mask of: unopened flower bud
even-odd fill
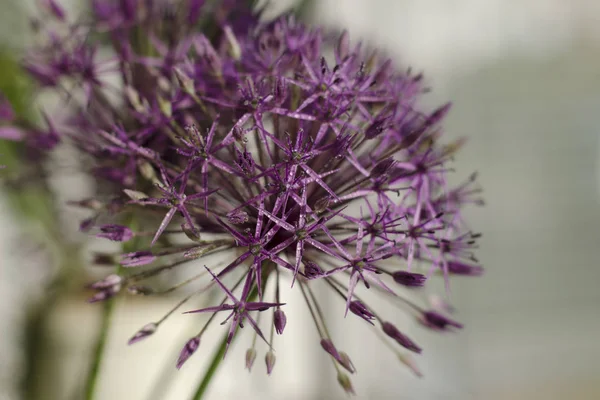
[[[423,375],[415,361],[413,356],[409,353],[398,353],[398,359],[412,371],[419,378],[423,376]]]
[[[440,330],[445,330],[450,327],[454,327],[459,329],[463,329],[463,325],[446,317],[443,315],[434,311],[428,311],[422,314],[422,322],[427,326],[433,329]]]
[[[191,240],[195,242],[200,242],[201,238],[198,232],[194,227],[190,226],[188,222],[186,222],[180,225],[185,235]]]
[[[364,319],[368,322],[372,324],[371,320],[374,319],[374,316],[362,302],[358,301],[352,301],[349,306],[349,310],[356,315]]]
[[[100,238],[104,238],[112,241],[121,242],[126,242],[132,239],[134,235],[132,231],[127,227],[119,225],[107,224],[99,227],[101,232],[95,235]]]
[[[196,336],[189,340],[185,345],[181,351],[179,357],[177,361],[176,368],[180,369],[187,360],[195,353],[199,346],[200,342],[200,338]]]
[[[350,358],[347,353],[343,352],[339,352],[340,362],[341,365],[351,373],[354,373],[356,370]]]
[[[94,289],[100,290],[101,289],[106,289],[112,287],[119,286],[122,282],[122,277],[116,274],[112,274],[105,277],[105,278],[101,280],[88,285],[89,288]]]
[[[191,96],[195,96],[195,88],[193,79],[192,79],[178,68],[174,68],[175,75],[178,82],[183,92]]]
[[[142,192],[128,189],[124,189],[123,191],[131,200],[135,201],[139,201],[145,199],[149,197],[148,195]]]
[[[238,41],[230,25],[226,25],[223,29],[228,42],[229,42],[230,46],[230,53],[233,59],[238,61],[241,57],[241,49]]]
[[[395,282],[402,285],[409,287],[421,287],[425,284],[426,276],[418,273],[414,273],[406,271],[396,271],[392,275]]]
[[[448,267],[448,271],[453,274],[460,275],[474,276],[478,276],[483,274],[483,267],[475,265],[473,265],[458,261],[448,261],[447,263]]]
[[[286,316],[284,312],[280,309],[277,309],[274,313],[274,324],[276,331],[278,334],[282,334],[287,322]]]
[[[246,362],[246,368],[250,371],[253,365],[257,355],[256,350],[253,348],[249,348],[246,352],[245,360]]]
[[[272,371],[275,364],[276,358],[274,352],[271,350],[266,354],[265,359],[267,370],[268,375],[270,375]]]
[[[163,114],[165,116],[169,118],[172,116],[172,105],[170,101],[165,99],[160,96],[157,96],[158,107]]]
[[[135,252],[123,254],[121,256],[120,264],[124,267],[136,267],[146,265],[152,263],[157,258],[149,251],[139,251]]]
[[[338,382],[347,394],[355,394],[351,381],[349,376],[341,371],[339,371],[338,374],[337,378]]]
[[[227,213],[227,217],[228,221],[233,224],[242,224],[247,222],[248,220],[248,214],[244,211],[238,210]]]
[[[324,273],[323,272],[319,266],[316,263],[309,261],[305,263],[304,272],[305,275],[307,279],[314,279],[322,275]]]
[[[157,330],[158,326],[156,323],[148,323],[148,324],[142,327],[128,342],[129,346],[140,341],[146,338],[151,335]]]
[[[407,349],[417,353],[421,353],[422,349],[417,345],[409,338],[405,335],[400,332],[394,325],[388,322],[382,323],[382,328],[385,333],[399,344]]]

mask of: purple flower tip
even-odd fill
[[[183,365],[195,352],[198,348],[200,343],[200,337],[194,337],[188,341],[183,348],[180,353],[176,366],[177,369],[180,369]]]
[[[369,310],[362,302],[358,301],[352,301],[350,304],[349,309],[351,312],[367,321],[368,322],[372,324],[371,320],[374,319],[374,316]]]
[[[233,224],[242,224],[247,222],[248,220],[248,214],[244,211],[233,211],[229,213],[228,212],[227,217],[228,221]]]
[[[88,288],[93,289],[98,291],[94,296],[88,299],[88,303],[93,303],[103,301],[107,299],[112,297],[120,291],[122,282],[122,278],[116,274],[112,274],[101,280],[88,285]]]
[[[446,330],[450,327],[454,327],[459,329],[463,329],[463,325],[446,317],[443,315],[434,311],[428,311],[423,314],[423,323],[427,326],[433,329],[440,330]]]
[[[305,263],[304,273],[307,279],[314,279],[320,277],[323,273],[322,269],[315,263],[310,261]]]
[[[475,276],[479,276],[483,274],[484,269],[480,266],[468,264],[460,261],[448,261],[447,263],[448,267],[448,271],[453,274],[460,275]]]
[[[99,281],[93,283],[87,286],[91,289],[95,289],[99,290],[114,287],[121,284],[122,283],[122,279],[119,275],[113,274],[112,274]]]
[[[270,375],[274,367],[276,359],[275,355],[273,351],[268,351],[270,352],[267,352],[265,359],[267,370],[267,374]]]
[[[257,351],[253,348],[249,348],[246,352],[245,361],[246,359],[246,368],[250,371],[253,365],[257,355],[256,352]]]
[[[99,227],[101,232],[95,235],[100,238],[104,238],[112,241],[121,242],[126,242],[130,240],[133,236],[133,232],[127,227],[119,225],[107,224],[109,225],[103,225]]]
[[[151,263],[157,258],[149,251],[139,251],[137,252],[127,253],[121,255],[121,260],[120,264],[124,267],[136,267],[146,265]]]
[[[322,339],[320,343],[322,347],[324,350],[335,358],[339,358],[339,354],[338,354],[337,350],[330,339]]]
[[[342,352],[338,352],[333,343],[330,339],[322,339],[320,343],[323,349],[329,354],[341,365],[351,373],[354,373],[355,369],[349,357],[346,353]]]
[[[393,278],[396,283],[409,287],[421,287],[425,285],[426,279],[425,275],[420,274],[416,273],[412,273],[407,271],[397,271],[393,273]]]
[[[277,309],[274,313],[274,323],[276,331],[278,334],[282,334],[286,325],[287,319],[285,314],[281,309]]]
[[[347,353],[343,352],[339,352],[340,358],[340,364],[346,368],[350,373],[354,373],[356,370],[350,358]]]
[[[55,18],[62,21],[65,19],[66,15],[62,7],[54,0],[42,0],[42,3],[43,1],[45,7],[53,14]]]
[[[94,223],[95,219],[95,217],[91,217],[93,218],[89,218],[82,220],[79,226],[79,230],[82,232],[88,232],[92,227]]]
[[[382,328],[385,334],[386,334],[393,339],[399,344],[407,349],[417,353],[421,353],[422,349],[417,345],[409,338],[405,335],[400,332],[394,325],[388,322],[382,322]]]
[[[140,341],[146,338],[151,335],[157,330],[158,326],[156,323],[149,323],[141,328],[128,342],[129,346]]]

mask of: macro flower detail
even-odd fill
[[[86,169],[97,184],[97,199],[78,202],[93,212],[80,226],[101,238],[125,243],[121,252],[96,254],[98,264],[115,266],[114,273],[88,287],[95,291],[90,303],[122,295],[156,296],[189,285],[199,285],[162,317],[146,325],[130,338],[130,345],[149,337],[193,296],[215,290],[219,297],[217,302],[184,312],[190,319],[201,313],[209,315],[201,330],[184,345],[176,363],[178,370],[198,350],[203,331],[219,327],[214,321],[225,312],[224,354],[247,322],[254,341],[243,362],[250,371],[257,357],[256,346],[263,346],[268,375],[274,369],[276,341],[293,318],[279,289],[284,284],[300,292],[310,313],[322,348],[334,361],[339,384],[348,393],[355,392],[349,375],[357,370],[347,353],[337,350],[315,287],[328,288],[335,298],[330,307],[341,315],[354,314],[383,332],[382,342],[394,342],[416,354],[422,348],[397,328],[364,294],[367,290],[385,296],[402,311],[407,302],[427,326],[441,330],[463,326],[435,312],[426,312],[397,290],[424,290],[433,279],[443,279],[447,288],[452,275],[479,275],[484,271],[473,254],[479,236],[462,220],[464,206],[481,204],[474,175],[454,189],[448,179],[451,161],[462,142],[443,144],[442,122],[451,104],[427,111],[418,104],[427,89],[423,76],[398,67],[381,53],[351,42],[347,31],[337,36],[299,23],[291,14],[267,20],[247,2],[159,1],[117,1],[92,1],[92,20],[70,22],[56,1],[43,2],[55,18],[40,23],[40,43],[27,54],[23,64],[42,89],[63,92],[62,81],[74,82],[61,115],[45,119],[45,129],[5,125],[23,132],[29,143],[42,143],[40,151],[50,151],[61,142],[69,142],[85,155]],[[179,283],[173,270],[190,269],[192,277]],[[398,356],[401,362],[418,372],[414,359]]]
[[[414,273],[406,271],[397,271],[393,273],[393,278],[395,282],[408,287],[420,287],[424,285],[426,281],[426,277],[422,274]]]
[[[408,337],[402,333],[392,324],[388,322],[382,322],[382,329],[384,333],[393,339],[399,344],[403,347],[416,353],[421,353],[422,349],[417,345]]]
[[[450,327],[461,329],[463,328],[463,325],[457,322],[452,320],[437,312],[433,311],[428,311],[423,314],[422,320],[425,325],[438,330],[446,330]]]
[[[189,358],[195,353],[199,346],[200,342],[200,337],[193,337],[188,341],[182,349],[176,364],[176,369],[180,369]]]
[[[104,238],[113,241],[122,242],[126,242],[133,238],[133,232],[127,227],[119,225],[109,224],[107,225],[99,226],[100,232],[96,236],[100,238]]]

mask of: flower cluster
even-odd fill
[[[177,364],[178,369],[199,348],[201,336],[221,311],[229,314],[228,344],[246,321],[267,346],[266,361],[269,374],[274,367],[273,332],[283,334],[288,318],[279,288],[284,283],[300,290],[314,319],[321,346],[334,361],[342,388],[353,391],[347,372],[356,370],[348,355],[335,347],[314,292],[315,284],[329,287],[340,299],[340,313],[361,317],[409,352],[420,353],[422,348],[359,296],[363,286],[410,306],[423,325],[439,330],[463,327],[439,312],[421,307],[400,296],[398,289],[423,287],[432,276],[477,275],[482,272],[472,252],[479,234],[472,234],[461,215],[464,205],[481,203],[474,176],[454,189],[447,184],[448,165],[462,141],[441,145],[441,123],[450,105],[426,113],[416,104],[426,88],[421,75],[399,69],[380,53],[350,42],[347,32],[337,35],[304,26],[288,14],[265,22],[247,1],[234,7],[232,2],[117,0],[92,0],[93,17],[72,22],[55,0],[45,2],[55,19],[37,25],[44,40],[25,58],[25,67],[41,86],[64,97],[66,116],[46,119],[48,127],[31,134],[39,148],[50,149],[61,141],[69,141],[85,153],[91,175],[98,180],[99,196],[74,203],[95,213],[80,225],[83,230],[113,241],[136,243],[124,254],[96,254],[95,262],[118,265],[117,272],[90,286],[96,292],[90,301],[102,301],[127,289],[132,294],[154,295],[163,292],[140,284],[147,279],[190,264],[200,269],[198,276],[167,290],[204,279],[206,283],[198,293],[214,287],[224,292],[220,304],[187,312],[212,315],[199,332],[184,346]],[[164,317],[143,327],[129,342],[136,342],[153,334],[172,312],[186,302],[187,297]],[[267,325],[256,316],[271,312],[270,336],[262,333]],[[255,362],[256,340],[245,356],[248,369]],[[398,352],[401,361],[416,369],[410,358]],[[98,223],[109,216],[110,224]]]

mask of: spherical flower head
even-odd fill
[[[45,3],[55,18],[40,25],[42,42],[29,53],[23,64],[41,87],[62,91],[64,79],[76,83],[60,116],[49,115],[42,130],[2,122],[2,126],[18,130],[46,154],[61,141],[69,140],[86,156],[87,167],[98,184],[98,200],[76,203],[94,214],[82,223],[82,233],[127,243],[127,251],[95,258],[105,264],[114,264],[118,273],[94,284],[92,303],[124,293],[145,296],[174,291],[183,285],[198,285],[200,292],[219,290],[220,302],[187,313],[208,313],[212,316],[184,346],[176,365],[179,369],[198,348],[202,332],[223,314],[227,348],[245,325],[250,325],[254,343],[245,356],[248,370],[256,358],[255,346],[266,346],[265,360],[268,375],[274,370],[276,335],[283,335],[289,314],[279,286],[287,284],[300,291],[313,317],[321,346],[336,364],[352,374],[356,369],[347,353],[336,349],[314,287],[323,284],[338,298],[338,312],[378,324],[387,337],[416,354],[422,349],[377,311],[377,304],[365,301],[361,294],[376,287],[395,301],[410,305],[429,325],[444,328],[458,324],[428,312],[395,291],[402,287],[421,288],[440,274],[448,286],[451,274],[476,275],[482,271],[473,254],[478,236],[471,233],[461,214],[464,206],[479,203],[473,178],[454,188],[448,183],[449,165],[459,146],[444,144],[442,122],[450,107],[449,103],[430,111],[419,106],[420,95],[427,90],[422,75],[400,68],[382,54],[350,41],[347,32],[335,37],[324,30],[306,27],[289,14],[267,21],[246,2],[223,1],[209,7],[201,1],[176,2],[168,0],[157,2],[126,0],[116,2],[92,1],[93,20],[66,23],[56,1]],[[147,281],[160,275],[166,283],[172,271],[193,265],[207,265],[195,277],[162,290],[154,290]],[[130,344],[150,336],[174,311],[187,302],[185,298],[172,310],[133,335]],[[354,392],[349,377],[338,368],[338,381],[345,391]],[[273,319],[257,317],[272,312]],[[116,74],[119,84],[110,83]]]

